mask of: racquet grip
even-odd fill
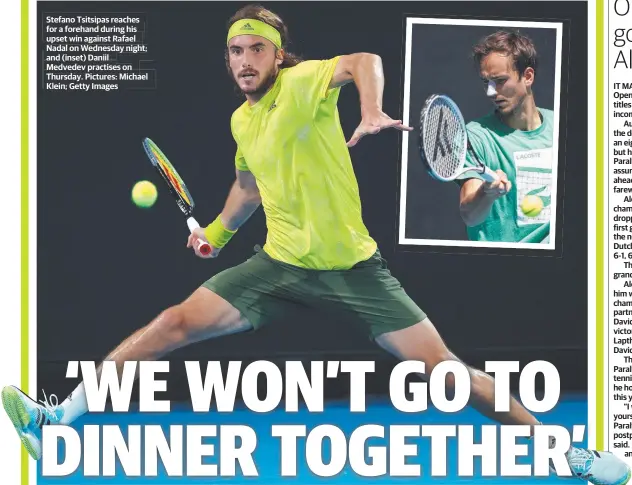
[[[486,180],[485,181],[489,182],[493,182],[499,179],[498,175],[494,172],[486,168],[485,169],[482,173],[481,171],[481,177]]]
[[[198,250],[201,254],[206,255],[210,254],[212,249],[210,245],[206,242],[198,238],[197,241],[198,246]],[[196,229],[200,227],[199,223],[192,217],[187,218],[187,224],[191,233]]]
[[[211,252],[211,247],[208,243],[198,239],[198,250],[201,254],[206,255],[210,254]]]

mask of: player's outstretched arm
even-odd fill
[[[362,121],[346,145],[350,147],[355,146],[362,137],[369,134],[378,134],[382,129],[393,128],[404,131],[409,131],[413,129],[404,125],[401,120],[394,120],[382,111],[382,103],[384,86],[385,82],[382,61],[378,55],[367,53],[357,53],[341,56],[337,64],[329,88],[335,88],[353,82],[358,89],[361,107]]]
[[[261,203],[261,196],[254,176],[250,171],[236,170],[236,179],[229,193],[223,210],[220,217],[226,228],[231,231],[235,231],[244,224],[255,211]]]
[[[511,189],[511,182],[509,182],[505,173],[498,169],[496,172],[500,179],[493,182],[486,182],[475,178],[469,179],[461,186],[460,195],[460,210],[461,216],[465,224],[470,227],[478,225],[485,221],[489,214],[494,201],[508,193]]]
[[[245,223],[261,204],[261,196],[255,178],[250,171],[236,170],[236,180],[232,186],[222,211],[213,222],[205,228],[196,228],[189,238],[187,247],[193,247],[198,256],[204,258],[212,258],[217,256],[219,252],[228,242],[241,226]],[[208,257],[200,254],[194,241],[198,238],[211,244],[212,250]]]

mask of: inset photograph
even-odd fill
[[[519,248],[554,250],[558,185],[559,129],[562,23],[412,18],[407,18],[405,39],[404,122],[419,129],[403,135],[401,174],[399,243],[403,245],[467,246]]]

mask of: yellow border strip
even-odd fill
[[[29,271],[29,145],[29,58],[28,54],[29,44],[29,0],[21,0],[21,289],[21,388],[28,396],[29,390]],[[21,464],[21,485],[29,485],[29,456],[24,447],[22,447]]]
[[[604,370],[604,321],[603,317],[604,307],[603,295],[604,291],[604,222],[603,218],[604,204],[604,162],[603,158],[604,142],[604,107],[603,103],[604,89],[603,83],[604,75],[604,61],[603,57],[604,43],[604,0],[597,0],[596,9],[596,236],[596,353],[596,417],[596,447],[599,451],[604,449],[604,386],[603,378]]]

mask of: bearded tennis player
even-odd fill
[[[232,115],[231,128],[236,144],[236,179],[220,214],[208,226],[195,230],[186,244],[201,257],[215,257],[259,206],[263,204],[268,230],[265,246],[240,265],[222,271],[205,282],[183,302],[166,310],[123,342],[106,357],[121,370],[125,361],[152,361],[193,342],[256,329],[283,316],[289,305],[326,310],[342,319],[359,323],[376,343],[397,358],[424,361],[428,373],[445,360],[456,360],[425,313],[412,301],[390,271],[363,222],[358,187],[348,151],[364,136],[386,129],[411,130],[399,120],[394,120],[381,110],[384,79],[380,57],[364,53],[340,56],[327,60],[302,61],[285,51],[287,28],[277,15],[259,6],[248,6],[237,12],[229,22],[225,63],[246,100]],[[12,385],[2,390],[3,404],[27,450],[35,460],[41,458],[41,429],[43,425],[68,425],[87,412],[85,389],[81,383],[61,405],[38,404]],[[629,481],[630,469],[613,454],[570,448],[566,455],[574,475],[600,484],[620,485]],[[472,380],[471,405],[490,418],[503,424],[536,426],[542,424],[514,399],[508,413],[494,411],[494,381],[489,375],[468,367]],[[363,120],[346,143],[336,107],[342,85],[354,82],[359,92]],[[198,237],[209,242],[214,250],[207,256],[199,253],[194,242]]]

